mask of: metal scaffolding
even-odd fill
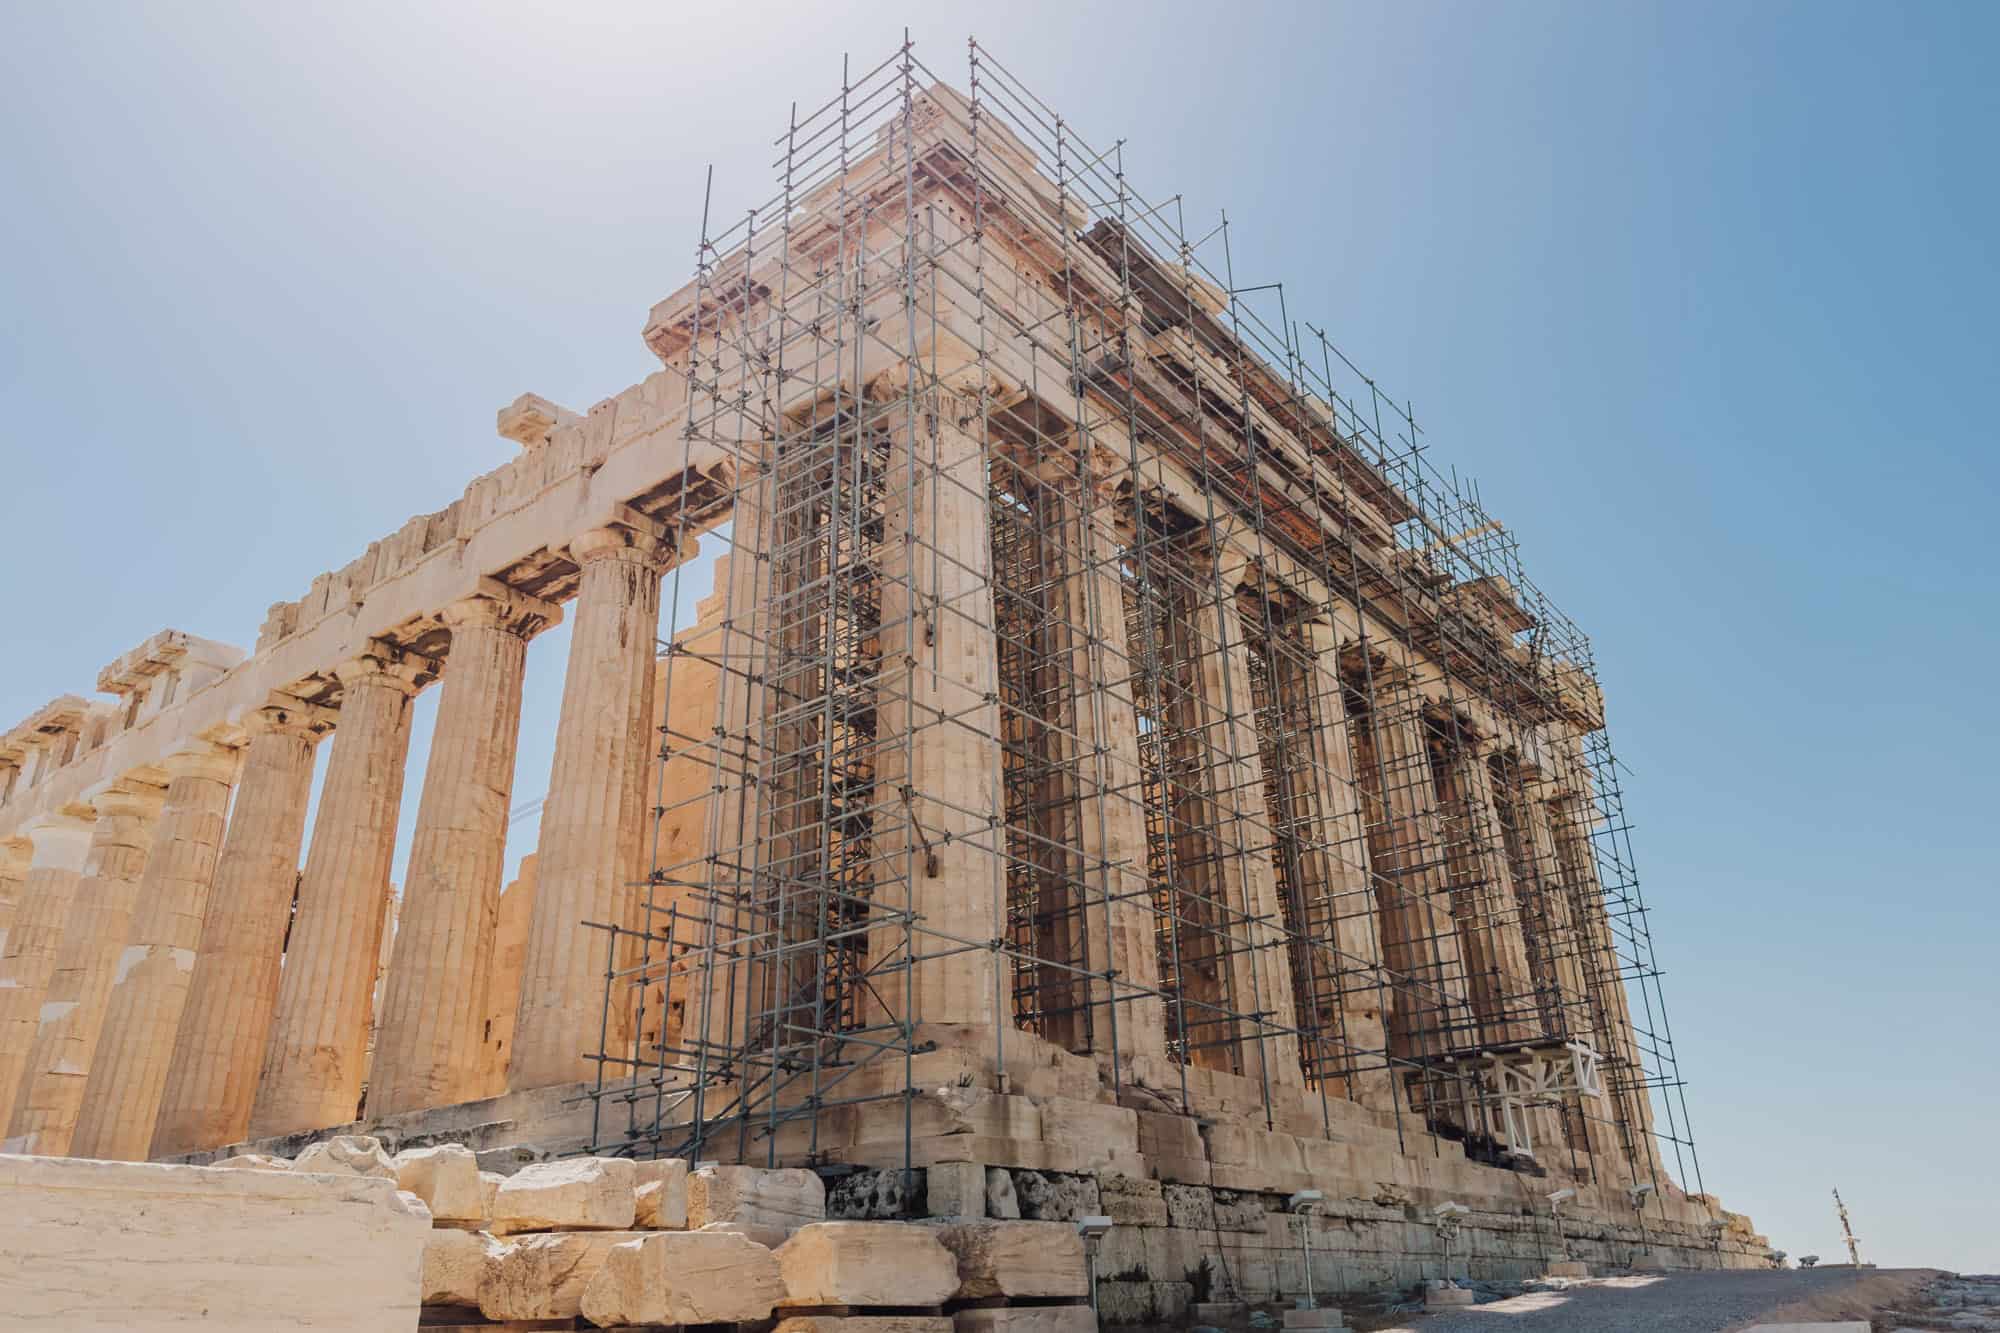
[[[1237,278],[1226,224],[1190,232],[1177,199],[1142,200],[1127,180],[1123,143],[1090,144],[974,42],[958,93],[925,68],[909,42],[815,109],[794,109],[776,148],[777,194],[726,225],[705,219],[691,288],[656,309],[647,339],[687,390],[683,438],[734,459],[729,506],[653,510],[726,550],[711,600],[662,647],[666,697],[649,876],[606,932],[606,1023],[629,1005],[637,1040],[597,1051],[597,1150],[753,1161],[818,1160],[817,1124],[830,1107],[902,1101],[907,1122],[912,1061],[930,1047],[924,977],[990,959],[995,1066],[1021,1034],[1096,1060],[1115,1084],[1146,1024],[1174,1069],[1217,1071],[1255,1083],[1402,1112],[1484,1160],[1534,1170],[1537,1162],[1701,1183],[1589,641],[1524,574],[1514,536],[1483,510],[1475,488],[1434,467],[1414,416],[1287,307],[1284,289]],[[913,780],[944,742],[995,756],[998,808],[981,809]],[[1148,922],[1148,966],[1119,965],[1120,920]],[[918,905],[941,874],[966,910],[947,921]],[[954,654],[963,643],[990,644],[981,685]]]

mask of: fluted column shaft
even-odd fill
[[[165,766],[170,778],[156,843],[148,859],[125,949],[119,952],[105,1004],[102,1030],[84,1091],[71,1146],[72,1155],[108,1160],[143,1160],[147,1154],[176,1032],[184,1007],[239,758],[235,751],[211,746],[170,757]]]
[[[368,1114],[374,1116],[470,1100],[480,1095],[485,1018],[521,706],[527,635],[548,622],[502,600],[480,596],[454,604],[443,614],[452,636],[384,994],[368,1097]]]
[[[337,668],[343,689],[339,723],[322,791],[279,989],[277,1005],[248,1133],[254,1138],[346,1124],[358,1115],[371,1020],[372,998],[410,734],[410,704],[421,672],[385,646]]]
[[[10,1113],[30,1055],[65,919],[89,859],[95,814],[86,811],[51,816],[24,830],[33,850],[0,965],[0,1106]]]
[[[16,1097],[5,1143],[11,1152],[56,1156],[67,1155],[118,958],[123,950],[163,803],[163,788],[130,782],[92,798],[98,813],[89,862],[65,918],[34,1041]]]
[[[1113,1049],[1103,1015],[1115,1013],[1118,1054],[1164,1060],[1167,1047],[1166,1011],[1159,995],[1160,971],[1154,912],[1145,872],[1148,850],[1133,679],[1136,673],[1125,618],[1112,485],[1085,490],[1090,503],[1076,523],[1068,622],[1080,628],[1072,652],[1074,678],[1078,683],[1076,726],[1086,798],[1079,833],[1088,897],[1103,900],[1087,902],[1085,940],[1091,972],[1116,974],[1114,982],[1092,981],[1093,1050],[1107,1052]]]
[[[23,887],[32,859],[32,844],[25,838],[0,841],[0,957],[4,957],[6,939],[20,901]]]
[[[1446,785],[1452,808],[1452,904],[1471,1002],[1485,1041],[1496,1043],[1520,1041],[1534,1036],[1535,999],[1518,900],[1500,832],[1486,744],[1467,738],[1450,746],[1446,760]]]
[[[1229,960],[1233,1001],[1242,1011],[1260,1016],[1240,1023],[1237,1035],[1243,1073],[1275,1085],[1298,1087],[1303,1083],[1296,1032],[1296,1010],[1289,952],[1283,945],[1283,918],[1271,850],[1274,841],[1255,722],[1248,655],[1236,599],[1244,570],[1233,563],[1220,572],[1218,586],[1196,611],[1197,638],[1206,650],[1199,664],[1215,772],[1217,814],[1224,845],[1220,873],[1229,914],[1224,931],[1231,938]]]
[[[877,699],[873,903],[879,915],[908,910],[918,919],[914,937],[899,920],[879,923],[869,938],[870,967],[880,969],[919,953],[907,991],[900,978],[877,988],[893,1016],[908,1022],[991,1026],[1012,1021],[1000,1011],[996,954],[956,943],[1004,937],[1004,802],[998,697],[998,653],[993,620],[990,494],[983,443],[954,423],[969,411],[947,399],[894,422],[879,570],[881,667]]]
[[[515,1090],[578,1081],[591,1076],[602,1030],[608,937],[584,921],[631,924],[643,863],[660,587],[664,561],[657,541],[624,528],[604,528],[574,539],[569,549],[581,572],[556,745],[540,829],[537,887],[523,965],[509,1086]],[[630,1019],[626,1005],[615,1003],[607,1037],[615,1050],[627,1039]]]
[[[277,997],[281,955],[296,885],[314,764],[314,746],[330,715],[309,705],[272,704],[251,715],[240,786],[216,864],[181,1022],[175,1034],[148,1156],[168,1156],[238,1142],[245,1137]]]
[[[1342,631],[1333,624],[1314,622],[1301,628],[1314,662],[1308,688],[1313,728],[1309,774],[1320,824],[1315,835],[1318,900],[1305,905],[1299,916],[1309,936],[1307,964],[1314,969],[1312,994],[1331,999],[1334,1011],[1318,1016],[1320,1026],[1331,1029],[1336,1043],[1321,1050],[1325,1066],[1347,1070],[1339,1092],[1373,1110],[1393,1110],[1396,1102],[1388,1069],[1377,1064],[1376,1054],[1387,1046],[1383,1013],[1390,986],[1383,974],[1382,941],[1375,909],[1365,813],[1356,777],[1351,728],[1338,666]]]

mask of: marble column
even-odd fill
[[[592,1076],[602,1040],[619,1050],[629,1038],[630,1012],[622,1003],[614,1004],[608,1035],[603,1035],[607,933],[584,922],[634,924],[639,882],[645,878],[645,825],[650,793],[647,781],[655,749],[652,727],[660,581],[668,556],[655,536],[616,526],[589,531],[571,542],[570,555],[581,571],[555,749],[540,828],[536,891],[523,967],[508,1087],[517,1090],[581,1081]]]
[[[96,814],[86,805],[32,822],[22,832],[33,848],[0,965],[0,1107],[10,1114],[32,1049],[63,925],[89,858]]]
[[[1426,741],[1423,702],[1412,683],[1394,679],[1391,668],[1378,667],[1373,682],[1378,695],[1368,717],[1360,761],[1364,790],[1370,799],[1370,856],[1374,867],[1384,964],[1391,978],[1390,1049],[1398,1060],[1421,1061],[1434,1058],[1470,1037],[1467,994],[1445,875],[1447,860]],[[1426,1097],[1446,1090],[1425,1080]],[[1443,1112],[1443,1105],[1418,1109]]]
[[[1519,906],[1500,832],[1488,756],[1491,743],[1466,735],[1453,738],[1445,753],[1446,791],[1452,828],[1450,855],[1452,878],[1451,899],[1472,1007],[1484,1041],[1504,1044],[1534,1037],[1536,1006]]]
[[[1303,912],[1317,960],[1327,975],[1321,985],[1332,990],[1337,1014],[1328,1016],[1327,1025],[1344,1048],[1325,1053],[1327,1064],[1349,1070],[1337,1092],[1374,1110],[1393,1111],[1396,1101],[1382,1057],[1387,1045],[1383,1011],[1391,991],[1382,969],[1382,943],[1375,906],[1363,803],[1355,772],[1351,731],[1338,667],[1341,630],[1330,624],[1313,621],[1301,629],[1314,660],[1311,687],[1314,728],[1312,776],[1320,825],[1316,837],[1322,899]]]
[[[366,1110],[370,1117],[470,1100],[481,1095],[484,1029],[519,726],[527,638],[560,616],[555,608],[501,596],[475,596],[453,604],[443,614],[451,639],[379,1021]]]
[[[184,1008],[232,789],[241,760],[238,751],[206,745],[170,757],[163,766],[170,778],[156,841],[148,858],[128,938],[109,980],[102,1029],[83,1095],[70,1148],[73,1155],[106,1160],[144,1160],[148,1153],[175,1036]]]
[[[22,890],[32,859],[32,843],[25,838],[0,840],[0,957],[4,957],[7,934],[19,904]]]
[[[338,726],[324,781],[279,988],[277,1004],[248,1132],[255,1139],[352,1122],[359,1112],[389,872],[395,841],[409,740],[411,701],[429,665],[382,643],[336,669],[343,688]]]
[[[998,996],[998,957],[982,944],[1004,936],[1004,804],[999,714],[999,661],[993,620],[990,494],[983,442],[956,425],[968,409],[944,397],[892,424],[880,573],[881,665],[877,712],[874,907],[881,913],[909,911],[915,919],[915,934],[907,936],[902,921],[885,921],[870,934],[870,967],[890,967],[916,953],[907,993],[899,975],[878,986],[891,1016],[907,1023],[992,1026],[1012,1020]]]
[[[1090,970],[1114,975],[1114,982],[1092,981],[1093,1035],[1096,1051],[1111,1050],[1104,1016],[1115,998],[1117,1051],[1121,1058],[1165,1059],[1167,1038],[1153,906],[1146,871],[1148,853],[1133,680],[1135,669],[1127,634],[1115,517],[1115,486],[1105,485],[1089,490],[1090,504],[1076,524],[1077,571],[1070,581],[1070,624],[1077,628],[1072,671],[1080,687],[1076,715],[1084,807],[1080,830],[1086,888],[1086,944]]]
[[[332,712],[282,697],[251,714],[243,724],[249,736],[239,787],[219,854],[199,936],[184,1011],[174,1037],[148,1156],[168,1156],[235,1143],[244,1139],[277,997],[281,955],[297,882],[317,739],[332,726]]]
[[[1217,830],[1223,841],[1220,878],[1228,913],[1223,931],[1229,938],[1232,1001],[1244,1013],[1262,1015],[1239,1025],[1237,1036],[1243,1072],[1275,1086],[1299,1087],[1304,1083],[1298,1050],[1295,994],[1272,853],[1275,840],[1266,795],[1247,651],[1236,594],[1245,574],[1242,565],[1231,562],[1220,571],[1218,587],[1207,590],[1195,616],[1209,754],[1213,763]]]
[[[130,930],[133,911],[163,805],[164,790],[150,783],[124,781],[91,799],[98,813],[88,863],[63,921],[62,932],[40,1012],[40,1021],[15,1100],[5,1143],[9,1151],[34,1155],[67,1156],[88,1072],[102,1026],[105,998]]]

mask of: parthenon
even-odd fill
[[[1525,575],[1514,535],[1430,459],[1419,423],[1322,335],[1243,284],[1219,235],[1131,192],[1117,148],[1091,143],[976,45],[963,78],[937,80],[904,48],[783,128],[775,196],[701,237],[690,282],[650,307],[642,333],[661,369],[581,411],[526,393],[497,414],[512,458],[271,608],[249,651],[166,628],[0,735],[0,1105],[6,1153],[198,1163],[354,1131],[497,1148],[813,1168],[830,1181],[927,1176],[932,1207],[1001,1171],[1118,1198],[1323,1193],[1359,1226],[1452,1198],[1472,1206],[1474,1230],[1564,1186],[1601,1244],[1669,1264],[1766,1262],[1767,1245],[1702,1187],[1588,640]],[[570,637],[554,751],[529,862],[506,885],[528,642],[566,619]],[[714,572],[695,619],[662,625],[662,581]],[[412,699],[440,691],[427,763],[408,774]],[[1104,1270],[1177,1284],[1192,1264],[1137,1251]],[[405,874],[390,882],[405,781],[421,784]],[[1383,1280],[1403,1243],[1372,1239],[1346,1280]],[[1239,1287],[1283,1285],[1244,1254]]]

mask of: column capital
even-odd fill
[[[568,548],[571,559],[580,565],[606,559],[651,565],[662,571],[693,556],[699,542],[693,539],[676,549],[675,531],[670,525],[625,505],[615,506],[610,522],[577,535],[570,540]]]
[[[33,820],[23,828],[22,834],[32,845],[31,867],[57,869],[80,872],[85,862],[96,818],[66,812],[45,815]]]
[[[226,784],[233,783],[237,773],[240,757],[239,751],[213,742],[198,742],[168,756],[161,765],[171,779],[188,778],[201,778]]]
[[[91,795],[87,798],[100,817],[112,818],[126,816],[149,820],[158,818],[164,803],[165,789],[157,785],[120,778],[104,790]]]
[[[337,710],[310,703],[287,694],[273,692],[264,704],[243,717],[240,724],[251,736],[269,732],[295,732],[313,740],[335,728],[338,718]]]
[[[372,640],[367,647],[354,657],[335,666],[332,673],[340,680],[344,690],[363,684],[392,688],[412,696],[437,672],[434,664],[383,640]]]
[[[523,639],[528,639],[560,623],[563,617],[562,607],[507,586],[494,578],[482,578],[475,593],[448,604],[438,614],[439,621],[454,631],[464,628],[488,628],[503,629]]]

